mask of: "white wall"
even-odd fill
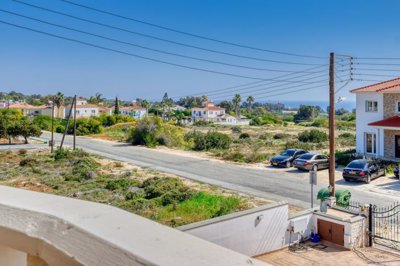
[[[285,246],[286,231],[288,226],[288,205],[284,202],[268,205],[237,213],[232,214],[177,228],[183,231],[190,234],[206,240],[249,256],[255,256],[279,249]]]
[[[26,266],[27,264],[27,254],[14,249],[9,248],[4,246],[0,246],[0,266]]]
[[[357,93],[356,96],[356,151],[359,153],[364,153],[365,149],[364,148],[364,133],[376,133],[375,127],[368,126],[368,123],[378,121],[383,119],[383,93]],[[365,103],[367,100],[374,101],[378,101],[378,112],[365,112]]]

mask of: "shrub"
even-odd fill
[[[112,180],[108,181],[106,185],[105,184],[105,189],[112,190],[110,191],[119,190],[126,190],[130,188],[131,187],[136,187],[140,184],[139,183],[137,180],[127,179],[115,179],[117,180]]]
[[[232,143],[232,139],[227,135],[219,132],[214,131],[210,131],[206,133],[204,133],[196,131],[188,132],[185,136],[185,140],[189,141],[193,141],[193,149],[196,150],[201,150],[222,149],[228,149]]]
[[[141,186],[144,190],[146,200],[147,199],[160,198],[163,206],[176,202],[180,202],[188,199],[193,196],[193,192],[188,186],[184,185],[182,181],[176,178],[167,177],[167,178],[154,177],[144,181]]]
[[[273,137],[273,139],[286,139],[290,137],[291,136],[290,134],[282,133],[276,133]]]
[[[145,118],[139,121],[138,125],[130,130],[128,134],[128,141],[135,145],[145,145],[149,147],[154,147],[160,145],[164,145],[170,147],[178,147],[184,145],[184,141],[182,129],[176,126],[166,123],[159,117],[155,117],[153,118]]]
[[[214,125],[214,123],[210,121],[198,120],[200,121],[196,121],[192,124],[195,126],[200,126],[198,127],[205,126],[210,126]]]
[[[76,134],[80,136],[94,134],[98,134],[102,132],[103,128],[103,127],[98,119],[94,118],[78,118],[76,122]],[[71,123],[68,128],[68,133],[71,134],[73,133],[73,123]]]
[[[239,139],[246,139],[250,138],[250,135],[247,133],[242,133],[241,135],[240,133]]]
[[[19,155],[26,155],[27,154],[27,150],[25,149],[19,149],[18,152]]]
[[[22,159],[19,164],[22,167],[26,167],[24,166],[31,167],[32,167],[36,165],[37,164],[37,160],[33,158],[24,158],[26,159]]]
[[[98,163],[88,156],[84,156],[86,157],[77,158],[73,163],[72,172],[73,178],[68,180],[80,181],[85,180],[92,179],[96,177],[96,172],[94,171],[98,168]]]
[[[317,118],[319,119],[315,119],[313,123],[312,122],[311,126],[316,127],[322,127],[327,128],[329,127],[329,123],[328,119],[324,118]]]
[[[299,133],[298,138],[300,141],[305,142],[317,143],[327,141],[328,139],[328,135],[324,132],[314,129],[310,130],[307,130],[303,132]]]
[[[231,126],[232,133],[238,133],[238,134],[242,132],[242,130],[240,126],[233,126],[232,128]]]
[[[71,151],[67,149],[63,148],[58,148],[60,149],[56,149],[53,156],[55,160],[56,161],[57,161],[70,158],[71,156]]]

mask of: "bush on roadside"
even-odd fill
[[[237,133],[238,134],[242,132],[242,130],[240,126],[235,126],[231,127],[231,129],[232,133]]]
[[[250,135],[247,133],[242,133],[241,135],[240,133],[239,139],[246,139],[250,138]]]
[[[195,150],[199,150],[224,149],[228,149],[232,143],[232,139],[228,135],[218,132],[214,131],[210,131],[206,133],[204,133],[197,131],[191,131],[193,132],[188,132],[185,136],[185,140],[193,143],[193,145],[192,149]]]
[[[141,119],[136,126],[130,129],[127,140],[134,145],[144,145],[150,147],[155,147],[159,145],[163,145],[169,147],[180,147],[184,145],[183,129],[165,122],[161,118],[157,117],[148,118]]]

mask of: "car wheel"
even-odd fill
[[[368,174],[366,182],[368,185],[371,181],[371,174]]]
[[[290,168],[292,165],[290,161],[287,161],[286,164],[286,168]]]
[[[318,171],[318,165],[313,165],[312,170],[314,171]]]

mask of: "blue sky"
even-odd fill
[[[338,0],[334,1],[292,0],[269,1],[263,0],[138,0],[132,1],[112,0],[72,0],[77,2],[138,19],[196,34],[261,48],[294,53],[327,57],[331,51],[357,57],[400,57],[399,1]],[[221,75],[186,69],[148,61],[57,39],[6,25],[0,24],[1,73],[0,90],[4,91],[15,90],[30,94],[35,93],[49,94],[58,91],[71,95],[89,96],[99,92],[110,98],[117,96],[128,99],[141,98],[160,99],[165,92],[174,97],[194,94],[205,91],[212,91],[252,82],[256,80]],[[215,54],[166,43],[77,21],[36,9],[8,0],[1,0],[0,8],[10,11],[122,40],[144,46],[206,59],[261,68],[268,68],[295,72],[311,66],[295,66],[256,61]],[[239,48],[182,35],[87,10],[55,0],[22,0],[30,3],[127,29],[206,48],[260,58],[303,63],[326,64],[329,59],[316,59],[288,56]],[[64,30],[0,12],[1,20],[140,55],[185,65],[267,79],[271,79],[282,74],[264,71],[240,69],[165,55]],[[273,96],[278,93],[263,93],[271,89],[267,83],[264,89],[260,87],[255,98],[264,101],[326,101],[328,96],[328,86],[297,93]],[[238,88],[210,97],[215,99],[230,98],[233,93],[251,94],[252,90],[242,91]],[[353,82],[339,93],[343,96],[347,96],[349,101],[355,100],[346,90],[372,82]],[[364,79],[386,79],[364,75]]]

